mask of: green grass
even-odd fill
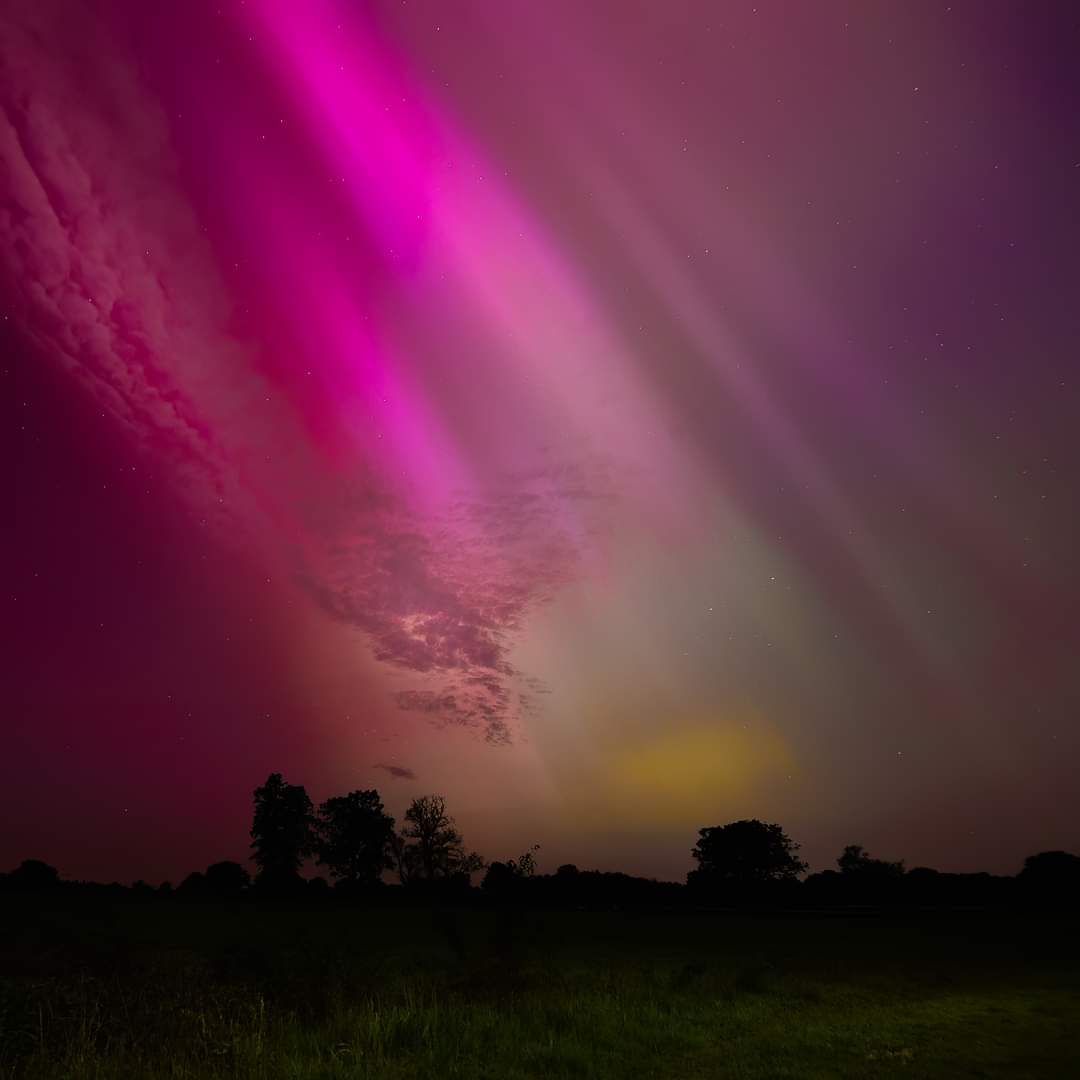
[[[119,904],[73,914],[32,910],[6,923],[0,991],[0,1077],[23,1078],[471,1078],[596,1078],[1029,1077],[1080,1077],[1080,984],[1076,926],[1062,920],[946,917],[853,919],[759,918],[701,914],[537,913],[317,910]]]

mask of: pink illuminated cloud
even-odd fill
[[[230,227],[259,284],[266,320],[238,319],[240,285],[186,187],[184,158],[162,104],[149,94],[136,66],[116,55],[99,71],[97,56],[115,53],[108,24],[86,8],[19,3],[2,24],[0,155],[5,198],[0,224],[6,286],[25,313],[24,328],[44,358],[66,370],[147,454],[201,519],[291,576],[324,613],[360,632],[377,660],[421,682],[396,696],[400,706],[478,728],[502,742],[532,692],[509,658],[529,613],[579,573],[581,559],[600,557],[605,516],[617,501],[608,463],[619,456],[643,485],[644,461],[623,415],[601,404],[614,395],[649,428],[648,403],[634,397],[611,332],[551,243],[358,18],[340,22],[330,4],[296,5],[268,2],[237,11],[237,34],[250,30],[280,81],[292,138],[310,149],[310,166],[340,179],[346,197],[336,209],[317,205],[286,161],[273,181],[241,140],[223,150],[218,198],[232,200]],[[444,313],[457,338],[477,344],[469,358],[440,348],[437,318],[413,325],[421,309]],[[329,227],[369,255],[323,239]]]

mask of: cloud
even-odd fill
[[[0,281],[18,302],[21,330],[47,358],[60,365],[127,434],[223,542],[253,548],[270,563],[287,563],[295,580],[326,615],[361,632],[375,659],[420,681],[396,699],[402,708],[429,714],[434,721],[478,728],[490,742],[505,743],[532,694],[509,658],[529,614],[579,574],[580,555],[612,490],[606,472],[539,450],[527,465],[499,473],[488,462],[436,508],[417,509],[400,492],[400,463],[375,460],[358,443],[349,459],[328,467],[304,417],[303,400],[276,382],[260,351],[274,344],[236,339],[231,294],[206,231],[186,195],[167,117],[108,27],[87,5],[15,2],[0,27]],[[353,343],[305,309],[313,339],[303,363],[337,365]],[[311,222],[305,205],[282,200],[277,217],[300,231]],[[221,199],[240,197],[222,181]],[[330,265],[308,268],[333,279]]]
[[[229,295],[202,227],[183,193],[166,118],[116,47],[105,23],[80,4],[51,5],[15,2],[0,26],[0,280],[18,306],[20,331],[50,361],[61,366],[132,439],[166,469],[175,489],[222,538],[235,538],[238,522],[248,522],[248,538],[259,533],[257,503],[235,469],[236,457],[295,433],[295,422],[275,403],[241,344],[229,333]]]
[[[391,764],[380,763],[374,767],[383,770],[396,779],[416,780],[416,775],[413,770],[407,767]]]
[[[365,633],[376,658],[400,670],[425,677],[423,685],[396,693],[398,707],[428,715],[437,722],[479,728],[490,743],[508,743],[515,720],[529,711],[532,695],[543,690],[514,667],[509,655],[529,613],[545,603],[578,574],[582,546],[592,529],[587,512],[595,501],[611,497],[599,484],[591,488],[579,470],[568,467],[504,474],[498,487],[480,496],[462,497],[441,515],[420,519],[387,501],[347,524],[353,534],[336,538],[321,566],[306,568],[298,578],[326,614]]]

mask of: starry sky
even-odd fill
[[[1012,873],[1033,850],[1080,849],[1080,567],[1080,84],[1073,69],[1080,11],[1074,3],[554,0],[194,0],[182,5],[76,0],[8,0],[0,17],[0,331],[5,489],[0,865],[40,856],[73,877],[162,880],[246,852],[252,789],[275,770],[322,798],[375,785],[398,818],[413,795],[442,792],[472,848],[505,859],[538,842],[542,871],[562,862],[681,879],[699,827],[749,817],[780,822],[820,870],[849,842],[912,865]]]

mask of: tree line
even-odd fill
[[[396,831],[394,818],[387,813],[377,790],[359,790],[327,799],[316,811],[303,786],[286,783],[281,773],[273,773],[254,793],[254,814],[251,832],[252,858],[258,870],[256,883],[276,891],[296,886],[304,860],[313,857],[317,865],[325,868],[334,884],[349,891],[376,887],[385,871],[395,871],[402,885],[453,883],[468,886],[472,875],[486,867],[482,857],[465,849],[463,839],[441,796],[429,795],[415,798],[406,809],[402,829]]]
[[[684,884],[562,865],[554,874],[537,874],[536,844],[516,858],[489,862],[467,847],[442,795],[414,797],[399,829],[374,788],[332,797],[315,807],[303,786],[286,782],[281,773],[273,773],[254,791],[250,850],[256,872],[253,878],[240,862],[225,860],[188,875],[175,891],[167,881],[156,889],[137,881],[128,891],[141,896],[174,894],[189,899],[256,897],[280,898],[349,897],[375,901],[440,899],[545,906],[600,907],[681,906],[824,908],[859,906],[978,906],[1035,903],[1041,906],[1080,905],[1080,857],[1064,851],[1045,851],[1028,857],[1016,877],[946,873],[873,857],[860,845],[846,845],[833,868],[812,873],[798,854],[800,848],[778,824],[749,819],[701,829],[691,855],[695,863]],[[0,892],[40,892],[76,883],[61,882],[57,869],[32,858],[8,874],[0,874]],[[300,871],[309,858],[329,876],[304,879]],[[472,889],[473,876],[482,873],[479,890]]]

